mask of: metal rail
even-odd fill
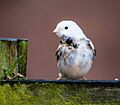
[[[24,84],[39,83],[49,83],[64,84],[83,84],[88,85],[86,84],[90,85],[94,85],[92,86],[97,85],[107,85],[105,86],[109,85],[113,85],[120,86],[120,82],[118,79],[117,81],[113,80],[50,80],[38,79],[40,80],[36,79],[38,80],[6,80],[0,81],[1,84],[12,83],[13,84],[17,84],[18,83],[23,84],[24,82]]]

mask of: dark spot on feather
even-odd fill
[[[94,56],[96,56],[96,50],[94,48]]]
[[[88,64],[88,62],[85,62],[84,66],[83,66],[85,69]]]
[[[88,44],[87,44],[89,48],[93,50],[93,53],[95,57],[96,55],[96,50],[91,47],[93,46],[91,46],[89,41],[88,40]],[[94,60],[94,57],[93,58]]]
[[[78,48],[78,45],[77,44],[73,44],[74,49],[75,48]]]
[[[92,59],[93,61],[96,55],[96,50],[94,49],[93,55],[94,55]]]
[[[67,44],[70,45],[73,43],[73,40],[70,36],[66,41]]]
[[[66,35],[62,35],[62,39],[65,40],[68,38]]]
[[[62,44],[62,40],[60,40],[60,44]]]
[[[62,54],[61,52],[57,55],[56,54],[57,63],[60,58]]]
[[[59,60],[62,55],[62,51],[61,53],[60,49],[58,49],[55,54],[57,61]]]
[[[85,56],[85,54],[83,54],[83,59]]]
[[[92,49],[91,45],[90,44],[89,42],[88,44],[87,44],[90,49]]]

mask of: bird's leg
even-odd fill
[[[59,72],[58,77],[56,80],[59,80],[64,76],[60,73]]]
[[[84,75],[83,78],[82,76],[83,80],[87,80],[87,79]]]

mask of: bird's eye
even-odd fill
[[[66,25],[65,29],[67,30],[68,28]]]

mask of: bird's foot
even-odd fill
[[[87,80],[87,79],[84,75],[82,78],[83,80]]]
[[[59,80],[64,76],[60,73],[59,72],[58,77],[56,80]]]

